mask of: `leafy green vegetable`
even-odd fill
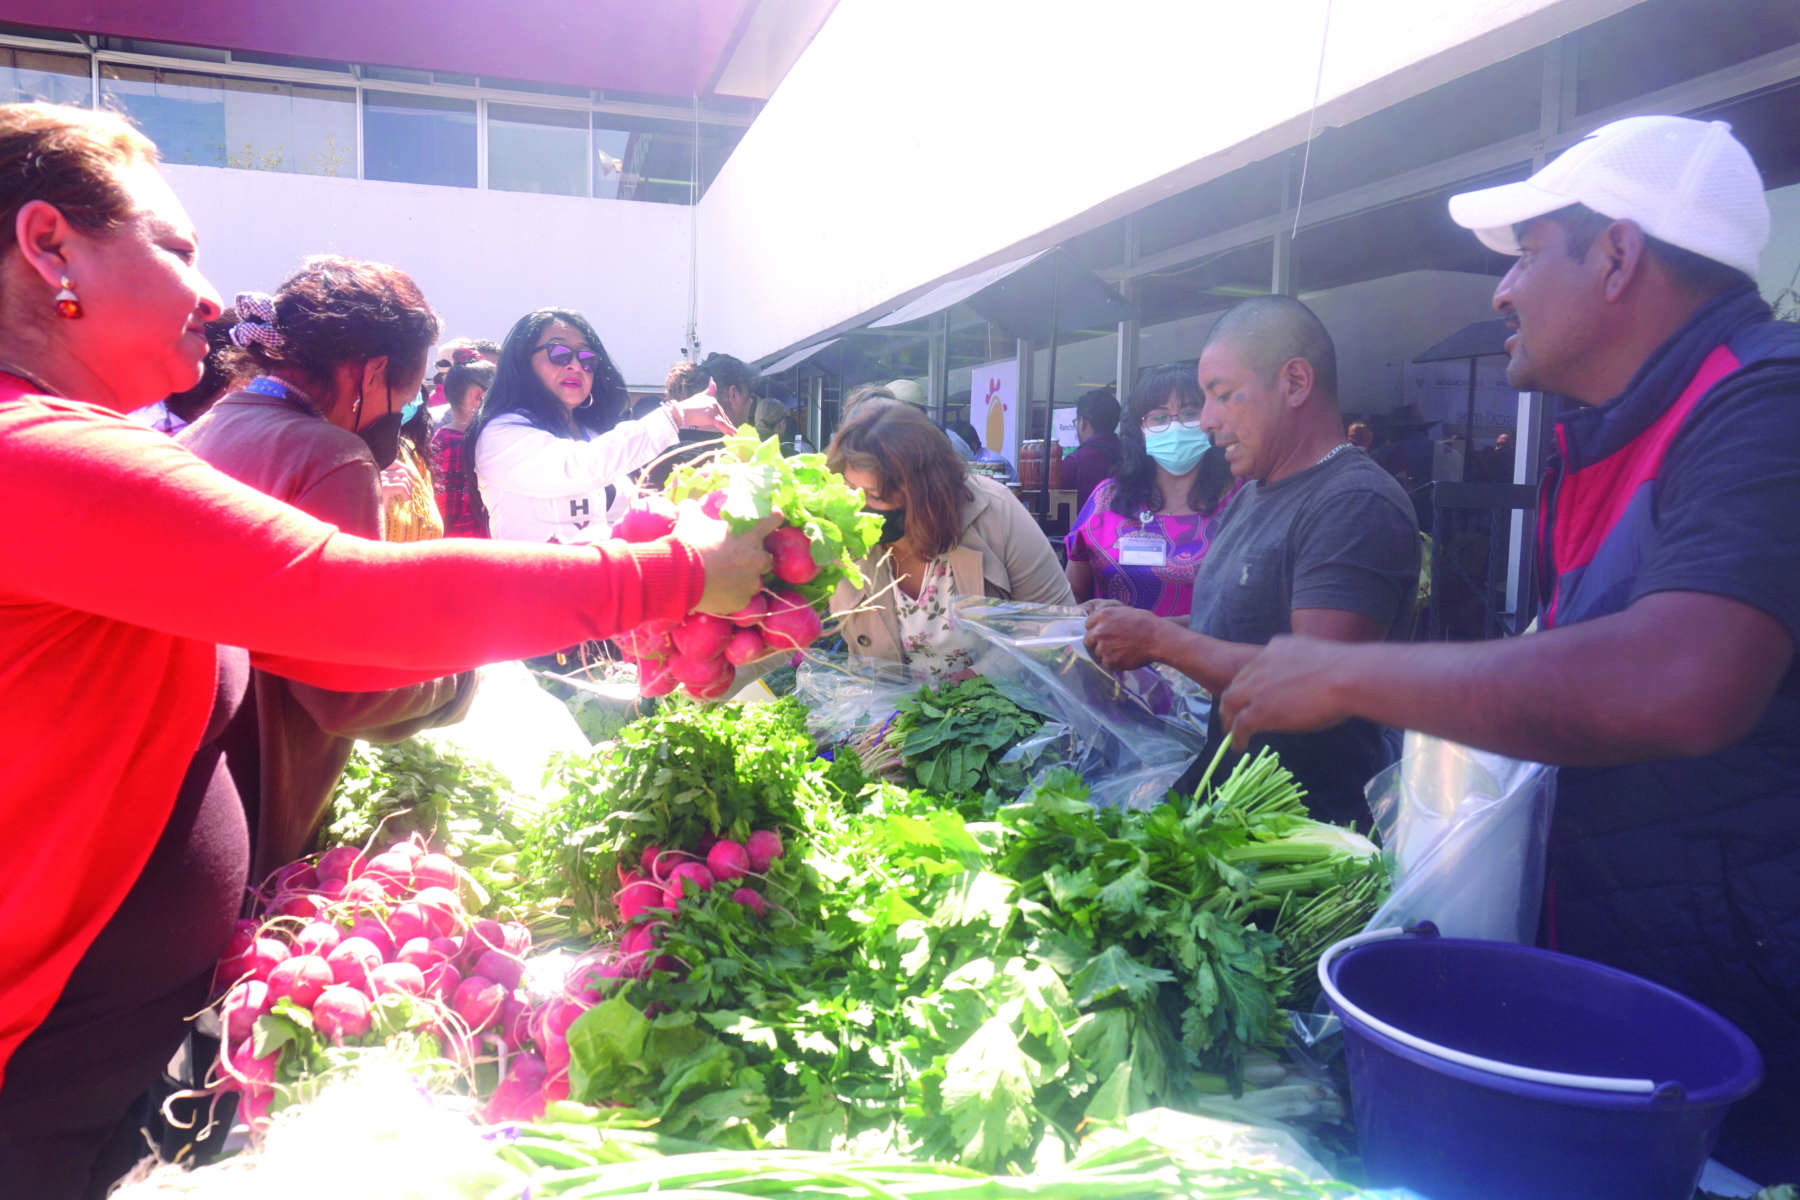
[[[912,786],[960,802],[979,801],[991,791],[1009,800],[1022,793],[1027,782],[1021,767],[999,762],[1005,752],[1041,727],[1044,719],[1015,704],[985,679],[978,677],[937,689],[926,686],[897,706],[897,715],[885,741],[899,750]]]

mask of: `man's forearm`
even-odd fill
[[[1215,697],[1223,692],[1237,673],[1260,650],[1258,646],[1228,642],[1195,632],[1177,624],[1171,624],[1159,639],[1160,645],[1155,657],[1199,682]]]
[[[1493,642],[1459,645],[1373,646],[1344,649],[1319,680],[1342,711],[1520,758],[1571,766],[1604,766],[1656,758],[1709,753],[1748,734],[1789,655],[1771,652],[1765,664],[1733,667],[1730,656],[1715,656],[1691,629],[1685,639],[1651,614],[1635,610],[1556,631]]]

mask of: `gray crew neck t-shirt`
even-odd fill
[[[1252,483],[1240,490],[1226,509],[1195,578],[1190,629],[1224,641],[1260,645],[1292,630],[1292,611],[1299,609],[1332,609],[1359,614],[1386,628],[1388,641],[1406,641],[1411,633],[1420,567],[1420,541],[1411,502],[1395,480],[1359,449],[1349,449],[1318,465],[1272,484]],[[1256,743],[1272,745],[1307,790],[1309,807],[1322,818],[1368,824],[1361,788],[1384,761],[1378,730],[1367,722],[1355,721],[1316,734],[1272,736]]]

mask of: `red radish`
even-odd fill
[[[450,956],[435,947],[432,941],[423,937],[417,937],[407,942],[397,951],[394,961],[399,963],[410,964],[422,972],[448,961]]]
[[[340,877],[330,877],[322,880],[318,887],[319,894],[330,901],[335,902],[343,899],[347,885],[347,881]]]
[[[769,614],[761,622],[760,627],[770,648],[774,650],[801,650],[818,639],[822,632],[822,623],[817,613],[802,597],[790,592],[777,592],[771,601]]]
[[[403,854],[390,851],[379,855],[369,861],[364,870],[362,878],[377,881],[388,895],[398,897],[412,888],[412,861]]]
[[[324,912],[329,902],[322,896],[313,892],[290,892],[277,897],[269,910],[270,916],[295,918],[310,921]]]
[[[728,493],[721,488],[710,493],[701,500],[701,510],[709,517],[718,519],[729,499]]]
[[[676,867],[686,863],[697,861],[696,857],[678,849],[669,851],[661,851],[655,856],[650,874],[653,880],[662,885],[666,885]]]
[[[671,871],[669,884],[666,893],[671,899],[666,902],[668,907],[674,908],[684,892],[690,896],[697,896],[702,892],[710,889],[714,881],[712,874],[706,867],[696,863],[684,863]]]
[[[621,917],[624,921],[630,921],[649,909],[660,904],[662,888],[650,880],[636,879],[631,883],[620,889],[616,897]]]
[[[725,618],[706,613],[695,612],[670,634],[679,657],[674,664],[679,669],[680,659],[707,660],[721,655],[733,631],[733,624]]]
[[[740,628],[732,637],[725,647],[724,658],[734,666],[742,666],[764,655],[767,650],[765,639],[756,628]]]
[[[766,902],[762,896],[749,887],[740,887],[734,891],[731,897],[733,901],[750,909],[760,918],[766,914]]]
[[[372,918],[365,918],[355,923],[348,936],[352,938],[360,938],[372,944],[380,954],[381,960],[386,961],[393,958],[395,950],[395,942],[382,923]]]
[[[497,1029],[506,1048],[510,1051],[517,1051],[529,1041],[530,1008],[516,996],[508,995],[502,1004]]]
[[[379,995],[389,992],[402,992],[417,996],[424,996],[428,990],[423,972],[419,967],[405,962],[390,962],[380,964],[369,973],[372,994]]]
[[[674,691],[679,682],[666,664],[649,665],[644,663],[640,666],[639,683],[639,696],[651,698],[664,696]]]
[[[415,902],[408,901],[397,906],[386,922],[386,930],[395,945],[400,945],[419,937],[432,936],[432,929],[428,926],[426,916]]]
[[[322,880],[332,878],[351,880],[360,875],[365,859],[361,849],[348,846],[339,846],[327,850],[320,856],[316,868],[317,877]]]
[[[564,1101],[570,1098],[570,1074],[566,1069],[547,1077],[542,1086],[542,1095],[546,1103]]]
[[[302,929],[296,938],[296,944],[301,953],[322,956],[328,955],[342,940],[344,935],[337,926],[325,921],[314,921]]]
[[[473,922],[462,940],[460,956],[464,964],[472,964],[484,952],[490,950],[504,951],[506,942],[504,930],[498,921],[482,918]]]
[[[452,888],[434,886],[423,887],[415,894],[411,903],[417,905],[425,917],[428,925],[428,936],[439,937],[453,934],[461,922],[463,911],[460,899]]]
[[[449,962],[442,962],[432,967],[421,969],[428,993],[447,1004],[451,999],[463,980],[462,975]]]
[[[387,853],[396,855],[407,860],[409,864],[415,864],[426,852],[423,846],[416,841],[408,840],[397,843],[388,849]]]
[[[442,954],[446,961],[454,962],[462,956],[463,940],[455,937],[435,937],[429,940],[433,951]]]
[[[342,900],[351,907],[353,911],[360,911],[385,904],[388,896],[383,883],[375,879],[359,877],[351,880],[344,887]]]
[[[313,1006],[314,1029],[334,1044],[341,1045],[344,1039],[360,1037],[368,1033],[372,1025],[371,1007],[368,998],[355,988],[340,983],[325,989]]]
[[[662,930],[667,925],[662,920],[634,926],[626,931],[621,939],[619,948],[622,958],[626,960],[637,960],[655,949],[660,940]]]
[[[530,953],[532,946],[532,939],[529,927],[520,922],[512,921],[503,924],[503,948],[511,955],[521,958]]]
[[[578,1003],[565,998],[553,1000],[544,1006],[536,1022],[535,1036],[541,1047],[545,1049],[554,1044],[566,1045],[568,1028],[586,1010]]]
[[[747,874],[749,869],[749,858],[744,845],[733,841],[719,840],[707,854],[706,865],[716,880],[727,881],[740,878]]]
[[[468,1025],[472,1032],[481,1032],[495,1023],[508,991],[497,982],[479,975],[470,975],[457,987],[450,1006]]]
[[[642,875],[655,877],[655,864],[662,851],[659,845],[652,843],[647,845],[640,851],[639,864]],[[250,936],[254,937],[254,926]]]
[[[643,662],[665,660],[675,651],[669,631],[660,629],[640,628],[616,635],[613,640],[633,659]]]
[[[220,956],[222,960],[233,958],[247,953],[253,945],[259,933],[259,925],[255,920],[241,919],[234,922],[225,947]]]
[[[247,1038],[230,1047],[222,1060],[222,1065],[227,1076],[245,1089],[268,1088],[274,1084],[279,1054],[273,1053],[260,1058],[253,1056],[253,1039]]]
[[[378,947],[366,938],[353,936],[344,940],[327,957],[333,979],[336,984],[353,986],[368,991],[370,975],[385,959]]]
[[[270,1005],[286,997],[303,1008],[310,1008],[323,990],[334,982],[335,972],[327,959],[314,955],[303,955],[283,961],[273,970],[268,981],[267,992]]]
[[[483,1113],[483,1119],[490,1124],[506,1122],[529,1122],[543,1115],[547,1104],[542,1091],[548,1074],[544,1061],[533,1055],[520,1055],[512,1060],[506,1075],[497,1086]]]
[[[784,848],[779,834],[773,831],[762,830],[753,832],[746,841],[745,847],[751,871],[760,874],[766,873],[773,861],[784,856]]]
[[[540,1043],[539,1048],[542,1052],[547,1067],[553,1073],[566,1071],[570,1065],[571,1053],[565,1036],[558,1037],[553,1040]]]
[[[758,593],[741,609],[725,618],[735,625],[744,626],[755,624],[768,612],[768,600],[764,594]]]
[[[258,980],[247,980],[233,987],[226,996],[222,1006],[222,1018],[228,1041],[234,1043],[250,1036],[256,1019],[268,1011],[272,1005],[268,985]]]
[[[290,957],[290,951],[285,944],[275,938],[257,937],[248,950],[233,959],[221,962],[217,970],[217,976],[221,983],[235,982],[246,974],[266,983],[275,967]]]
[[[453,859],[443,854],[427,853],[413,864],[413,881],[423,890],[442,888],[453,893],[459,884],[459,870]]]
[[[626,542],[641,543],[665,537],[672,533],[676,522],[674,507],[660,497],[644,495],[639,497],[612,527],[611,535]]]
[[[272,890],[277,893],[316,890],[320,877],[313,865],[303,862],[295,862],[278,869],[274,874]]]
[[[474,965],[473,974],[491,979],[501,984],[509,990],[517,986],[522,975],[523,965],[519,959],[501,951],[490,950],[483,953]]]
[[[723,681],[727,686],[735,676],[735,669],[721,654],[703,659],[677,657],[670,662],[670,670],[676,680],[692,692],[710,691],[716,689]]]
[[[783,582],[796,585],[809,583],[819,574],[821,567],[813,558],[811,541],[803,529],[792,525],[784,525],[772,531],[764,540],[764,545],[773,557],[773,574]]]

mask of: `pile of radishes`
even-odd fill
[[[769,655],[800,650],[822,635],[821,615],[805,597],[781,584],[798,585],[814,582],[821,570],[804,529],[785,524],[767,535],[764,543],[774,560],[769,586],[741,610],[726,617],[694,612],[681,622],[653,621],[614,638],[627,658],[638,667],[640,695],[663,696],[682,686],[696,699],[715,700],[732,689],[738,668]],[[629,542],[643,542],[666,536],[675,529],[675,507],[657,495],[641,495],[613,527],[612,535]],[[718,516],[726,500],[724,492],[714,492],[701,503],[710,516]]]
[[[519,988],[533,940],[525,925],[470,918],[459,897],[459,871],[452,860],[409,840],[368,858],[356,848],[340,847],[276,871],[262,920],[239,921],[215,977],[226,992],[220,1007],[224,1088],[240,1092],[245,1117],[256,1125],[268,1114],[283,1053],[302,1054],[291,1042],[259,1057],[255,1052],[258,1020],[272,1014],[307,1023],[319,1046],[370,1045],[398,1031],[396,1024],[433,1035],[443,1055],[468,1068],[486,1048],[511,1061],[495,1097],[502,1119],[515,1119],[526,1078],[539,1113],[545,1100],[568,1096],[566,1028],[599,997],[565,985],[560,995],[535,1000]],[[390,994],[410,998],[400,1004],[382,1002]]]

